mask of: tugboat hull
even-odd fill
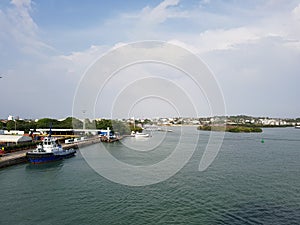
[[[36,153],[32,153],[28,152],[26,155],[29,162],[33,164],[39,164],[44,163],[61,160],[65,158],[67,158],[71,157],[75,155],[75,150],[73,151],[71,151],[65,154],[61,154],[47,153],[40,154]]]

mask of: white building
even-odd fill
[[[24,135],[24,131],[14,130],[9,130],[11,131],[5,130],[4,129],[4,134],[7,135]]]
[[[32,140],[32,138],[27,136],[11,135],[0,135],[0,144],[2,145],[11,146],[9,145],[19,144],[25,142],[31,142]]]
[[[18,120],[20,119],[19,116],[15,116],[9,115],[8,118],[9,121]]]

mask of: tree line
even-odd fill
[[[37,121],[29,120],[12,120],[5,122],[0,122],[0,129],[11,130],[20,130],[26,132],[24,133],[29,133],[30,130],[32,130],[44,128],[48,128],[52,127],[54,129],[82,129],[84,125],[85,129],[106,129],[109,127],[113,132],[117,132],[121,134],[130,134],[132,130],[136,131],[140,131],[143,129],[140,127],[135,127],[131,124],[126,123],[121,121],[105,119],[99,120],[94,120],[84,119],[84,123],[80,120],[73,117],[69,117],[63,120],[58,120],[50,118],[44,118]]]

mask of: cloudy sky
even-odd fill
[[[17,115],[24,118],[33,118],[48,117],[61,118],[72,115],[72,106],[77,87],[85,71],[95,60],[113,48],[122,44],[145,40],[160,40],[175,44],[187,49],[204,61],[214,74],[223,92],[228,115],[244,114],[256,116],[287,117],[300,117],[300,0],[246,0],[242,1],[230,0],[190,0],[140,1],[54,0],[45,1],[39,0],[0,0],[0,75],[1,103],[0,118],[5,118],[9,115]],[[110,117],[107,113],[99,109],[96,117]],[[199,116],[207,115],[206,110],[200,111]],[[98,107],[104,107],[105,102]],[[198,96],[193,96],[196,101]]]

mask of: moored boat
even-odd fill
[[[49,137],[45,137],[42,143],[38,145],[35,149],[29,152],[27,152],[26,156],[29,162],[33,163],[34,164],[44,163],[48,162],[55,161],[74,156],[76,152],[76,150],[72,149],[63,149],[61,145],[58,144],[57,139],[50,136]]]
[[[149,134],[136,132],[135,134],[135,138],[148,138],[149,136]]]

